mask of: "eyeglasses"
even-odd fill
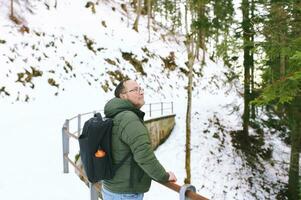
[[[140,87],[136,87],[136,88],[129,90],[126,92],[124,93],[132,92],[139,93],[143,93],[144,91],[144,89]]]

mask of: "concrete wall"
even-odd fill
[[[145,121],[145,124],[150,134],[151,143],[153,148],[155,149],[167,139],[171,132],[175,124],[175,115],[167,115],[169,116],[165,116],[157,118],[152,119]]]

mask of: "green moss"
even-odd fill
[[[155,53],[150,52],[146,47],[142,47],[144,48],[141,48],[144,53],[150,58],[155,58],[156,54],[155,56]]]
[[[108,81],[106,80],[104,84],[101,85],[102,89],[106,92],[108,92],[110,89]]]
[[[160,57],[164,64],[164,70],[173,71],[175,70],[177,66],[175,62],[175,56],[174,52],[170,52],[170,54],[168,56],[164,58],[160,56]]]
[[[216,131],[213,135],[213,138],[219,139],[220,138],[218,133]]]
[[[96,50],[94,50],[93,45],[94,45],[94,41],[90,39],[85,35],[84,34],[84,38],[87,48],[94,53],[96,53]]]
[[[85,6],[87,8],[91,8],[92,13],[95,14],[96,13],[95,4],[93,2],[89,1],[88,1]]]
[[[7,90],[6,92],[5,86],[2,86],[0,89],[0,94],[3,93],[7,96],[10,96],[10,94]]]
[[[106,58],[105,61],[110,64],[116,66],[117,66],[117,63],[115,61],[108,58]]]
[[[57,83],[56,82],[53,78],[49,78],[48,81],[48,83],[52,86],[59,88],[59,84]]]
[[[139,71],[142,75],[146,76],[147,75],[144,70],[142,65],[144,62],[148,62],[148,59],[146,58],[142,59],[141,61],[136,58],[137,56],[132,53],[124,52],[122,52],[122,56],[125,60],[129,61],[130,64],[133,65],[133,66],[138,73]]]
[[[80,157],[80,154],[79,153],[75,155],[75,164],[77,162]]]
[[[123,80],[129,79],[129,78],[128,76],[123,74],[120,70],[117,70],[113,71],[108,71],[107,74],[109,74],[111,78],[113,84],[116,85],[114,82],[114,80],[122,81]]]
[[[18,79],[17,78],[16,82],[20,82],[21,83],[25,86],[27,83],[31,84],[30,88],[34,88],[34,84],[32,83],[32,79],[36,77],[42,76],[43,72],[31,66],[31,71],[25,70],[25,72],[23,72],[17,73]]]

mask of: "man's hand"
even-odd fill
[[[177,179],[174,173],[172,172],[167,172],[169,173],[169,177],[168,181],[172,182],[176,182],[177,180]]]

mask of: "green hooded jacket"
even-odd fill
[[[110,180],[105,180],[102,182],[104,188],[112,192],[119,193],[144,193],[149,190],[151,183],[151,179],[164,183],[168,181],[169,175],[157,159],[152,149],[148,131],[143,121],[144,114],[145,113],[134,107],[130,101],[117,98],[112,98],[105,106],[104,112],[107,118],[113,118],[112,145],[113,164],[118,164],[130,151],[132,154],[116,172],[115,176]],[[131,164],[132,163],[132,185],[130,184]],[[135,162],[132,162],[133,158]]]

